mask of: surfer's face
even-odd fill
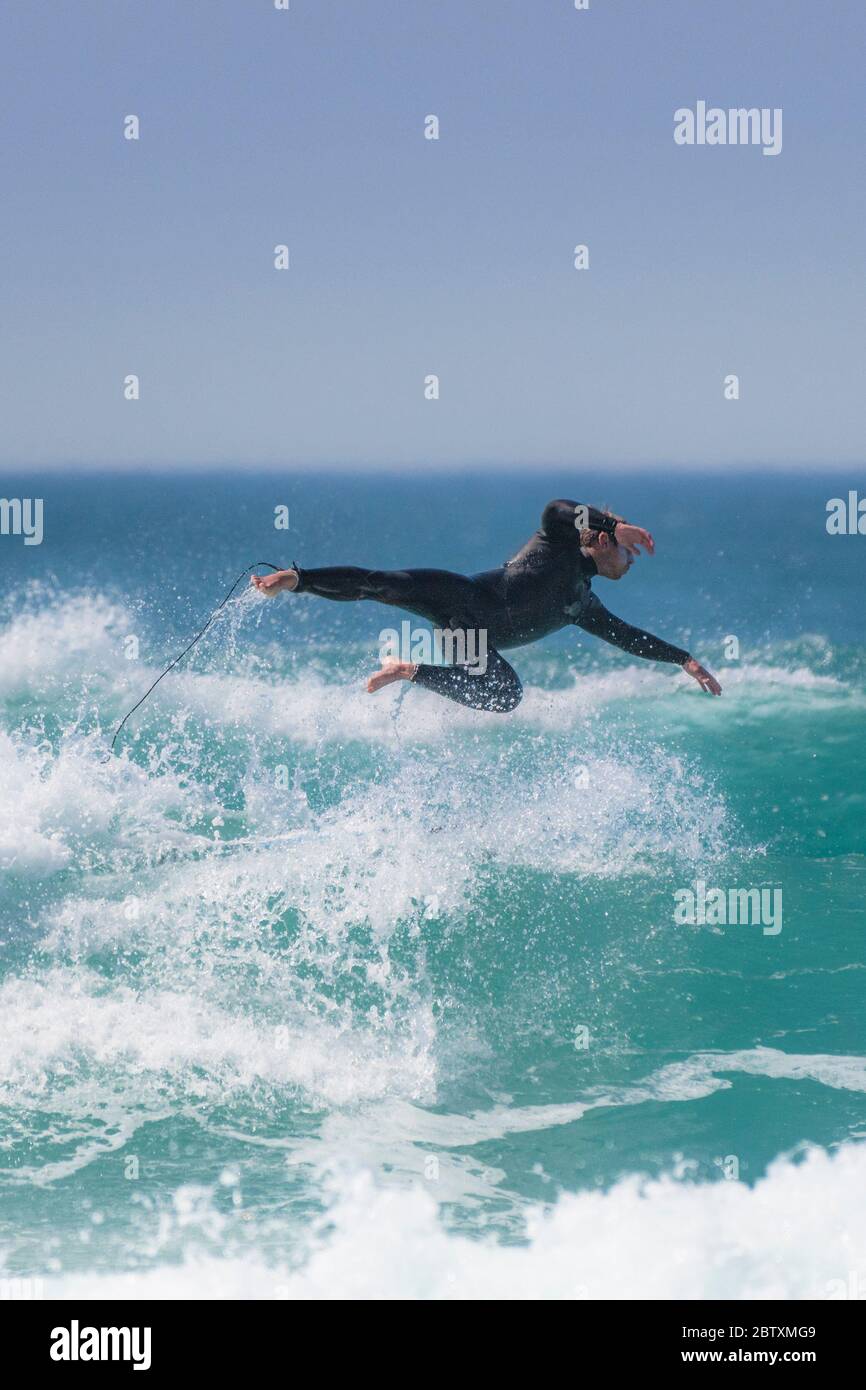
[[[606,535],[602,534],[599,538],[597,545],[591,549],[592,556],[596,563],[599,575],[610,579],[617,580],[623,577],[631,567],[633,558],[628,551],[615,542],[611,542]]]

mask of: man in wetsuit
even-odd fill
[[[463,650],[486,651],[486,661],[439,666],[389,659],[366,684],[370,694],[397,680],[408,680],[475,709],[499,712],[513,711],[522,697],[522,687],[516,672],[500,654],[502,650],[527,644],[567,625],[575,625],[634,655],[681,666],[708,694],[721,695],[719,683],[689,653],[624,622],[607,611],[590,587],[596,574],[617,581],[627,573],[642,548],[653,555],[655,545],[648,531],[592,507],[560,499],[546,505],[539,529],[513,558],[499,568],[470,576],[432,569],[381,571],[350,567],[286,570],[250,580],[263,595],[272,596],[284,590],[312,594],[339,601],[369,599],[401,608],[431,622],[437,630],[483,638],[463,645]]]

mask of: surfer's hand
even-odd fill
[[[691,658],[683,665],[682,669],[696,680],[704,691],[716,696],[720,696],[722,692],[721,687],[716,679],[702,666],[695,659]]]
[[[649,555],[654,554],[654,540],[650,533],[641,527],[620,521],[615,528],[615,540],[631,555],[638,556],[640,552],[639,547],[643,546]]]
[[[275,572],[266,576],[252,575],[250,583],[265,597],[273,597],[284,590],[292,590],[296,587],[298,580],[297,572],[292,569]]]

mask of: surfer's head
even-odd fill
[[[593,530],[585,530],[580,533],[581,548],[594,560],[599,575],[614,580],[622,578],[629,570],[633,562],[633,556],[606,533]]]

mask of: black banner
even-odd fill
[[[99,1375],[100,1370],[152,1376],[212,1370],[224,1379],[247,1376],[254,1367],[274,1358],[291,1374],[286,1350],[297,1320],[285,1302],[241,1302],[228,1307],[218,1302],[28,1302],[0,1303],[0,1321],[7,1350],[14,1345],[19,1368],[66,1376],[72,1374]],[[700,1369],[707,1366],[806,1366],[826,1374],[854,1357],[854,1337],[861,1324],[860,1309],[848,1302],[691,1302],[593,1303],[579,1302],[579,1329],[575,1329],[573,1309],[568,1313],[568,1328],[579,1333],[574,1351],[581,1363],[587,1355],[611,1370],[666,1371],[674,1367]],[[496,1350],[485,1340],[485,1365]],[[303,1353],[296,1347],[290,1355],[302,1365]]]

